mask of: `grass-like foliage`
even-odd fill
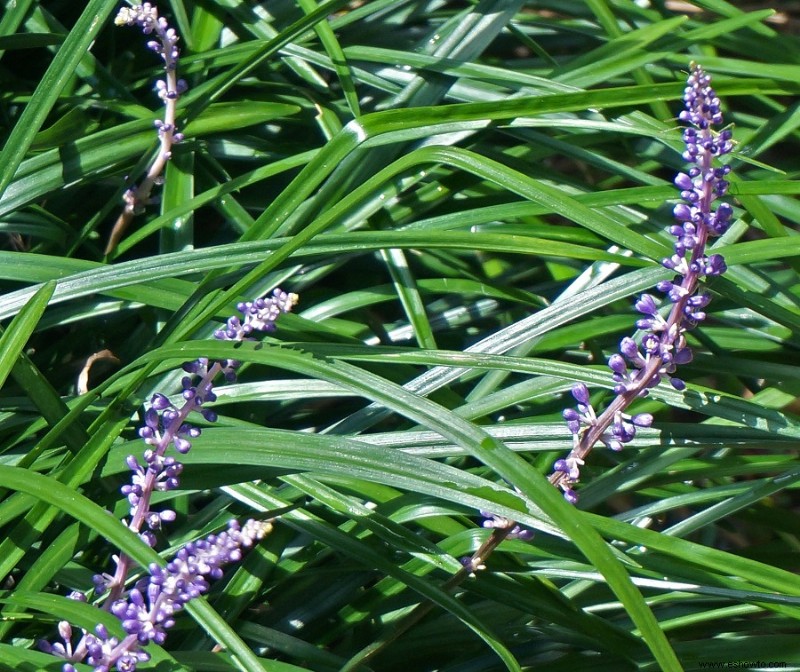
[[[156,25],[108,0],[16,0],[0,16],[0,320],[0,670],[77,670],[401,672],[695,670],[726,662],[768,669],[800,669],[798,394],[800,390],[800,181],[800,42],[791,32],[799,17],[726,0],[375,0],[163,1]],[[724,120],[707,133],[693,113],[681,113],[692,61],[710,74]],[[687,150],[698,122],[714,167]],[[197,583],[174,579],[189,566],[199,566]],[[679,275],[697,298],[683,309]],[[664,319],[678,325],[667,343]]]

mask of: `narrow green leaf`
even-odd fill
[[[56,288],[56,282],[49,281],[40,287],[16,316],[5,331],[0,330],[0,381],[1,388],[18,360],[19,356],[42,316]]]

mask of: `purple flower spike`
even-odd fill
[[[133,473],[132,484],[123,486],[122,491],[131,505],[130,528],[150,541],[153,536],[145,528],[156,531],[167,518],[149,509],[150,497],[153,491],[176,490],[182,465],[171,457],[165,457],[165,452],[171,444],[178,453],[185,454],[191,449],[191,440],[201,435],[201,429],[186,421],[191,411],[198,411],[207,422],[214,422],[217,418],[216,412],[202,405],[217,400],[213,390],[213,380],[222,373],[229,382],[234,378],[238,362],[227,360],[211,362],[206,358],[200,358],[192,362],[185,363],[182,368],[187,374],[181,381],[183,403],[178,408],[162,393],[154,393],[150,400],[150,408],[144,413],[144,425],[138,433],[151,448],[145,454],[146,466],[142,467],[134,456],[128,456],[127,463]],[[255,330],[270,331],[275,329],[275,322],[280,315],[290,311],[297,302],[298,296],[276,288],[270,297],[240,304],[245,314],[245,322],[233,317],[228,320],[228,330],[218,330],[214,335],[223,340],[246,340]]]
[[[222,566],[242,559],[243,550],[265,536],[271,527],[270,523],[250,521],[243,526],[232,520],[226,531],[186,545],[165,568],[155,565],[149,568],[150,576],[141,580],[125,595],[126,578],[132,561],[127,555],[113,556],[117,566],[114,575],[96,575],[93,579],[96,594],[108,593],[104,608],[119,618],[127,636],[121,640],[110,636],[104,627],[98,625],[93,633],[84,631],[79,643],[73,647],[71,626],[66,621],[58,627],[63,642],[39,643],[42,650],[65,659],[63,670],[75,670],[74,663],[84,662],[94,667],[94,672],[132,672],[150,656],[138,647],[151,642],[162,644],[166,638],[166,632],[174,623],[173,615],[190,600],[208,591],[209,581],[222,577]],[[227,378],[239,364],[230,360],[211,362],[205,357],[183,365],[186,375],[182,381],[182,403],[178,407],[163,393],[152,394],[139,434],[146,444],[141,460],[132,454],[124,460],[132,473],[130,482],[122,486],[121,491],[129,503],[130,520],[124,521],[149,547],[156,547],[157,532],[178,517],[173,509],[151,510],[153,492],[165,492],[177,489],[183,465],[167,452],[171,445],[179,453],[190,451],[192,439],[200,436],[201,430],[186,421],[190,413],[197,410],[208,422],[216,420],[216,413],[201,405],[215,401],[212,382],[221,373]],[[279,315],[289,311],[297,301],[297,296],[276,289],[270,298],[245,303],[247,329],[238,329],[234,340],[242,340],[255,331],[272,331]],[[522,538],[527,532],[518,529],[515,533]]]
[[[154,87],[158,96],[164,103],[164,118],[154,122],[159,140],[160,150],[141,182],[127,189],[123,195],[124,209],[114,225],[105,251],[106,255],[113,251],[135,215],[143,211],[146,205],[152,202],[151,195],[154,186],[163,183],[163,171],[172,154],[172,146],[184,139],[183,134],[178,132],[177,117],[177,100],[187,89],[186,81],[177,78],[177,66],[179,55],[178,43],[179,37],[176,31],[170,27],[166,19],[159,16],[157,8],[149,2],[121,8],[114,20],[117,26],[139,26],[145,35],[155,37],[146,42],[147,48],[160,56],[164,64],[165,79],[157,81]]]
[[[296,305],[298,298],[296,294],[288,293],[276,288],[270,297],[257,299],[252,302],[241,302],[236,308],[244,315],[242,320],[236,317],[229,318],[225,328],[217,330],[214,335],[218,340],[248,340],[254,331],[261,331],[270,332],[275,330],[275,322],[282,313],[288,312]]]
[[[82,645],[85,652],[85,662],[93,666],[95,670],[133,672],[139,664],[148,661],[150,656],[139,648],[149,643],[163,644],[166,639],[166,631],[175,624],[174,615],[185,607],[189,600],[207,592],[210,579],[221,578],[223,566],[241,559],[243,550],[252,546],[267,535],[273,526],[269,522],[250,520],[243,526],[233,519],[224,531],[186,545],[167,566],[153,565],[149,568],[151,576],[141,579],[125,598],[115,600],[108,609],[120,620],[127,636],[122,640],[110,636],[106,628],[100,625],[91,633],[85,633]],[[40,647],[47,652],[72,660],[79,653],[70,646],[71,629],[65,621],[58,627],[65,644],[40,643]],[[70,662],[61,669],[75,669]]]
[[[673,254],[661,263],[677,277],[657,283],[657,288],[672,304],[666,318],[662,313],[655,298],[645,293],[635,302],[635,308],[643,317],[636,321],[636,327],[644,332],[639,342],[630,337],[622,338],[619,350],[608,359],[613,381],[615,398],[601,414],[597,415],[589,402],[589,391],[583,383],[575,385],[571,393],[578,402],[577,410],[568,408],[563,414],[573,438],[573,447],[567,458],[556,461],[550,481],[562,490],[566,499],[573,503],[578,499],[573,487],[578,480],[580,465],[598,441],[616,452],[635,438],[637,427],[650,427],[654,419],[648,414],[627,415],[624,411],[638,397],[644,396],[664,379],[680,392],[686,388],[684,381],[674,375],[678,366],[691,362],[692,352],[686,342],[685,332],[706,319],[710,295],[699,290],[701,280],[723,274],[727,268],[722,255],[705,253],[709,238],[725,234],[735,213],[729,204],[716,202],[728,191],[730,167],[715,165],[718,159],[733,150],[732,134],[729,129],[715,130],[722,122],[721,102],[710,84],[710,78],[699,65],[693,64],[684,93],[684,110],[678,117],[690,126],[683,131],[684,159],[692,165],[675,176],[674,184],[680,191],[681,202],[674,207],[673,213],[677,223],[668,228],[675,239]]]

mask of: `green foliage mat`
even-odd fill
[[[800,281],[799,42],[796,15],[723,0],[683,2],[487,0],[279,0],[264,2],[171,0],[157,7],[180,35],[178,74],[189,84],[176,109],[182,134],[154,195],[108,255],[103,254],[126,189],[139,182],[159,150],[154,123],[165,111],[152,86],[164,71],[139,29],[114,26],[115,2],[7,1],[0,19],[0,320],[0,615],[0,669],[60,671],[62,662],[35,647],[67,619],[76,629],[120,625],[90,594],[93,574],[114,571],[111,555],[123,551],[143,567],[235,519],[279,515],[272,533],[187,610],[141,670],[442,672],[709,669],[717,662],[761,669],[800,669],[799,506]],[[671,275],[660,261],[671,254],[675,172],[685,169],[679,112],[690,61],[710,72],[736,143],[730,158],[733,225],[711,248],[725,257],[729,271],[711,282],[708,319],[688,336],[696,358],[681,368],[682,393],[662,384],[633,407],[656,418],[621,453],[595,449],[583,469],[574,507],[546,479],[573,443],[561,415],[574,382],[585,382],[601,408],[614,396],[606,360],[635,329],[634,299]],[[155,497],[178,513],[151,550],[119,520],[130,515],[119,488],[131,479],[124,458],[145,448],[137,433],[153,392],[180,396],[181,363],[199,357],[240,359],[239,380],[217,388],[219,421],[193,443],[178,489]],[[240,345],[209,340],[237,306],[278,286],[300,295],[300,304],[268,337]],[[536,532],[531,541],[506,540],[458,587],[447,584],[491,532],[481,527],[480,509],[507,517]],[[87,604],[64,598],[73,589],[91,596]]]

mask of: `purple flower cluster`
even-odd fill
[[[272,528],[270,522],[250,520],[243,527],[233,519],[225,531],[185,545],[165,568],[153,563],[149,568],[150,576],[142,579],[130,590],[127,596],[113,602],[109,610],[120,620],[126,636],[122,639],[112,636],[104,625],[97,625],[93,633],[84,632],[79,644],[72,649],[72,627],[65,620],[59,623],[58,632],[64,643],[41,642],[40,647],[44,651],[71,661],[62,667],[62,672],[77,672],[73,662],[82,661],[92,666],[95,672],[108,672],[114,668],[119,672],[134,672],[140,662],[146,662],[151,657],[139,647],[152,641],[160,645],[166,640],[166,630],[174,625],[174,615],[185,607],[188,601],[208,591],[208,580],[222,577],[222,568],[241,559],[242,551],[265,537]]]
[[[232,340],[237,341],[246,340],[255,331],[271,332],[275,330],[275,322],[281,313],[291,309],[297,300],[297,296],[276,289],[271,298],[259,298],[252,302],[242,302],[237,305],[237,310],[242,313],[243,319],[233,316],[228,320],[224,329],[217,330],[214,335],[218,340]]]
[[[716,159],[732,151],[732,135],[729,129],[714,130],[723,123],[719,99],[710,84],[710,78],[699,65],[693,64],[684,93],[685,108],[678,118],[691,125],[682,133],[685,146],[684,159],[692,164],[688,171],[679,173],[673,182],[680,190],[681,202],[673,209],[677,224],[668,229],[675,238],[674,253],[662,261],[663,266],[675,272],[674,280],[660,282],[657,287],[672,305],[665,316],[655,297],[643,294],[634,305],[642,316],[635,324],[643,333],[639,343],[629,336],[622,339],[619,352],[612,355],[608,362],[614,382],[615,398],[602,414],[598,415],[592,406],[588,388],[581,383],[574,386],[572,392],[578,407],[566,409],[563,414],[573,438],[573,448],[567,457],[556,461],[550,480],[562,490],[566,499],[574,504],[578,499],[573,487],[579,478],[584,459],[598,441],[613,450],[619,450],[635,437],[637,427],[649,427],[654,419],[648,414],[628,415],[623,412],[636,398],[644,396],[665,378],[675,389],[683,390],[686,384],[674,375],[678,366],[692,361],[692,353],[686,342],[685,333],[706,318],[704,309],[710,302],[710,294],[698,290],[703,279],[722,274],[727,268],[720,254],[706,254],[709,238],[724,234],[729,227],[733,211],[728,203],[714,203],[727,193],[729,166],[716,166]]]
[[[72,629],[66,621],[59,625],[59,633],[65,643],[41,643],[41,649],[68,660],[63,672],[74,672],[73,663],[83,661],[93,666],[96,672],[107,672],[113,668],[121,672],[132,672],[138,663],[149,658],[138,647],[151,641],[162,644],[166,636],[165,631],[174,624],[173,615],[184,607],[187,602],[208,590],[208,580],[220,578],[222,566],[241,559],[242,550],[265,536],[272,526],[267,522],[249,521],[242,527],[232,520],[227,531],[187,544],[165,568],[155,564],[148,567],[149,575],[142,579],[124,596],[123,591],[132,560],[123,554],[116,558],[115,574],[94,576],[96,593],[109,592],[103,606],[119,618],[127,636],[121,640],[110,635],[105,627],[99,624],[93,633],[84,632],[77,646],[71,647]],[[180,455],[190,451],[192,439],[200,435],[201,430],[186,421],[191,412],[197,410],[208,423],[217,420],[216,413],[203,405],[214,400],[213,381],[220,373],[230,382],[235,379],[239,361],[229,359],[217,361],[201,358],[182,366],[188,375],[182,379],[182,404],[176,405],[165,395],[157,393],[152,396],[139,434],[147,446],[141,460],[131,454],[125,460],[132,473],[131,482],[120,488],[130,504],[130,519],[126,525],[152,547],[157,543],[155,533],[164,524],[177,518],[173,510],[154,511],[150,506],[153,492],[175,490],[184,465],[165,453],[171,445]],[[231,317],[223,328],[213,333],[216,339],[228,341],[252,340],[251,336],[255,331],[272,332],[279,316],[291,310],[298,300],[298,296],[275,289],[271,296],[238,304],[242,317]],[[85,599],[81,594],[73,594],[74,599]]]
[[[208,579],[220,579],[223,566],[241,560],[242,549],[251,547],[254,542],[264,538],[272,526],[268,522],[249,520],[242,528],[237,521],[231,520],[227,530],[194,542],[187,543],[165,567],[152,563],[149,568],[150,576],[139,581],[126,598],[115,601],[111,607],[111,612],[119,618],[126,633],[135,636],[141,645],[152,641],[162,645],[166,638],[166,630],[174,625],[174,615],[192,599],[207,592],[209,588]]]

